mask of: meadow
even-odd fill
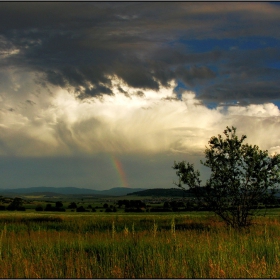
[[[156,214],[148,213],[86,213],[66,212],[62,213],[10,212],[0,212],[0,256],[1,260],[0,273],[1,278],[280,278],[280,257],[279,253],[280,237],[280,218],[278,209],[269,212],[267,217],[257,217],[254,224],[250,230],[238,231],[226,227],[214,216],[206,212]]]

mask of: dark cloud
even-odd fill
[[[227,57],[224,56],[226,63],[220,67],[220,71],[219,76],[212,85],[204,88],[199,98],[205,102],[217,102],[215,103],[237,100],[242,104],[257,103],[262,103],[276,101],[280,99],[280,85],[278,77],[280,76],[280,68],[268,67],[275,62],[280,61],[280,49],[276,48],[265,48],[258,50],[248,50],[232,52],[228,52]]]
[[[152,72],[145,67],[144,67],[140,64],[124,64],[126,65],[118,64],[116,68],[116,74],[124,80],[129,86],[137,88],[148,88],[156,90],[160,89],[159,88],[159,83],[154,80]]]
[[[48,81],[55,85],[61,86],[62,87],[66,87],[67,85],[67,81],[64,77],[64,75],[57,71],[53,70],[47,70],[46,73],[47,77],[46,77]]]
[[[183,68],[185,67],[178,67],[178,69],[176,71],[176,76],[183,80],[187,85],[193,86],[196,84],[194,83],[200,82],[205,79],[206,80],[215,78],[216,76],[215,72],[213,71],[209,68],[204,66],[200,67],[194,66],[192,66],[188,69]]]
[[[138,91],[136,94],[141,97],[144,97],[145,95],[143,91]]]
[[[129,94],[124,90],[123,89],[123,88],[119,86],[118,89],[118,91],[122,93],[126,96],[129,97]]]
[[[84,93],[80,95],[80,98],[83,98],[95,96],[106,94],[112,94],[112,90],[109,88],[105,86],[101,85],[96,85],[95,87],[91,89],[87,88],[84,92]]]
[[[218,84],[207,88],[200,98],[200,99],[206,103],[209,102],[213,102],[217,103],[239,101],[239,105],[248,105],[253,102],[257,104],[266,103],[268,100],[273,101],[279,100],[280,95],[279,84],[276,82],[260,81],[248,82],[239,80],[238,83],[226,81],[224,83]]]
[[[31,100],[26,100],[26,104],[27,103],[32,106],[37,104],[33,101]]]
[[[247,3],[163,2],[121,3],[81,2],[33,2],[25,3],[1,2],[0,7],[0,67],[16,67],[41,73],[41,84],[50,83],[65,88],[74,87],[80,98],[105,94],[112,94],[110,77],[115,75],[122,79],[131,87],[158,90],[160,85],[167,86],[172,79],[179,80],[190,89],[196,90],[200,87],[198,93],[201,99],[222,102],[231,98],[250,98],[250,102],[267,101],[280,98],[280,84],[277,71],[273,72],[269,62],[279,60],[280,49],[279,45],[280,35],[279,27],[280,7],[269,3]],[[224,45],[223,39],[232,40],[230,47]],[[250,43],[250,37],[258,42],[257,48]],[[209,46],[209,38],[215,41]]]

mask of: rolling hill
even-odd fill
[[[183,191],[182,189],[174,188],[164,189],[166,188],[158,188],[154,189],[149,189],[133,192],[128,194],[128,195],[147,196],[167,197],[189,197],[194,195],[189,191]]]
[[[68,187],[57,187],[59,188],[42,186],[40,187],[21,188],[9,189],[0,189],[0,195],[4,194],[5,195],[11,194],[12,195],[18,194],[21,195],[29,194],[33,194],[40,195],[38,194],[47,195],[53,194],[72,195],[96,195],[101,196],[99,195],[110,196],[121,196],[129,194],[130,193],[144,190],[146,189],[136,188],[120,188],[122,187],[113,188],[106,190],[96,190],[84,188]]]

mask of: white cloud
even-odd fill
[[[245,116],[264,117],[270,117],[274,116],[276,117],[280,116],[280,112],[277,106],[272,103],[266,103],[264,104],[251,104],[247,106],[230,106],[227,111],[228,111],[228,115],[240,115]]]
[[[161,87],[159,91],[145,90],[130,88],[121,81],[113,77],[113,95],[105,95],[84,100],[80,100],[66,90],[51,86],[43,87],[33,82],[34,77],[33,73],[24,75],[26,79],[24,83],[22,76],[13,74],[9,81],[10,87],[4,86],[1,92],[0,131],[0,154],[5,155],[38,156],[70,155],[84,153],[88,154],[101,152],[116,153],[136,153],[175,152],[193,154],[201,154],[210,137],[222,132],[226,126],[236,125],[238,134],[247,134],[249,143],[260,145],[261,149],[275,150],[275,147],[279,146],[279,108],[273,104],[250,105],[245,107],[237,106],[227,108],[221,107],[210,109],[200,103],[193,92],[184,92],[180,101],[173,92],[174,83],[168,88]],[[20,84],[20,89],[7,91],[13,87],[15,85]],[[120,86],[126,94],[119,91]],[[139,91],[143,91],[144,95],[139,95]]]

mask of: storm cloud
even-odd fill
[[[221,133],[227,125],[237,126],[238,135],[247,134],[249,143],[256,144],[272,153],[280,151],[279,119],[280,93],[280,5],[275,2],[213,2],[27,2],[0,2],[0,166],[5,174],[1,182],[4,186],[11,187],[47,185],[62,186],[113,187],[117,177],[108,159],[113,155],[121,161],[131,187],[171,187],[174,173],[171,167],[174,160],[187,160],[198,163],[211,136]],[[208,173],[202,167],[203,175]]]
[[[160,86],[166,86],[174,79],[180,80],[189,90],[194,90],[197,85],[201,88],[198,94],[203,102],[222,102],[237,98],[241,102],[250,99],[250,103],[270,102],[279,98],[279,66],[275,70],[272,64],[279,61],[279,29],[280,7],[273,3],[189,3],[96,3],[92,2],[78,3],[71,2],[62,3],[1,3],[0,16],[0,52],[2,56],[1,63],[2,68],[18,67],[22,69],[40,73],[41,83],[49,83],[65,88],[72,87],[81,99],[106,94],[112,94],[112,85],[109,76],[116,75],[131,87],[159,90]],[[257,81],[262,84],[258,91],[254,86]]]

